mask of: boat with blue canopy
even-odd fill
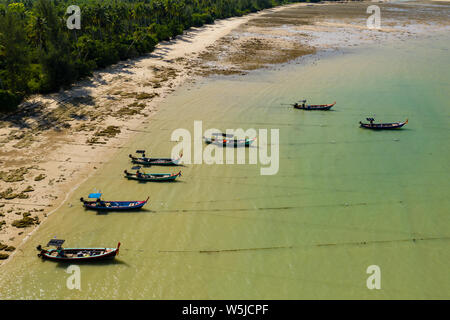
[[[143,201],[106,201],[101,199],[102,193],[92,193],[87,196],[91,199],[97,199],[88,201],[81,197],[80,200],[83,204],[85,208],[96,210],[107,211],[118,211],[116,210],[123,211],[134,210],[142,208],[148,201],[149,197]]]

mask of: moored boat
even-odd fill
[[[366,120],[370,122],[368,123],[364,123],[360,121],[360,127],[363,128],[375,130],[387,130],[398,129],[402,127],[409,122],[407,118],[404,122],[384,123],[373,123],[375,119],[373,118],[366,118]]]
[[[302,100],[301,103],[302,104],[296,103],[295,102],[292,106],[297,109],[308,110],[328,110],[333,107],[336,103],[336,100],[335,102],[331,104],[313,105],[308,105],[306,104],[306,100]]]
[[[47,247],[54,246],[57,248],[55,249],[43,249],[41,245],[36,248],[40,253],[37,255],[43,259],[55,261],[60,262],[68,262],[72,263],[101,261],[103,260],[114,259],[116,255],[118,255],[121,243],[119,242],[116,248],[62,248],[62,244],[66,241],[65,240],[51,239],[47,245]]]
[[[177,173],[142,173],[139,171],[140,167],[139,168],[133,167],[133,169],[137,170],[136,173],[131,173],[126,170],[124,170],[125,177],[128,179],[132,180],[136,180],[145,182],[149,181],[150,182],[166,182],[175,181],[180,175],[181,177],[181,170]]]
[[[82,198],[79,199],[83,204],[85,208],[96,210],[107,211],[123,211],[134,210],[142,208],[148,201],[149,197],[143,201],[106,201],[101,199],[101,193],[91,193],[88,198],[98,199],[94,201],[87,201]]]
[[[143,155],[140,157],[136,157],[130,154],[129,155],[129,156],[134,164],[138,164],[146,166],[156,165],[159,166],[175,166],[179,165],[180,162],[182,157],[182,154],[180,154],[179,158],[175,159],[169,158],[149,158],[145,157],[145,150],[137,150],[136,153],[139,153]]]

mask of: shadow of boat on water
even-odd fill
[[[139,185],[140,184],[153,183],[160,183],[165,184],[163,183],[168,183],[172,184],[173,183],[179,183],[184,182],[186,181],[176,180],[160,180],[162,181],[156,180],[147,180],[149,181],[142,180],[138,180]]]
[[[68,266],[73,265],[82,265],[97,266],[118,265],[122,265],[127,267],[131,266],[124,261],[117,258],[113,258],[115,259],[110,259],[95,261],[77,261],[57,262],[56,264],[56,268],[62,268],[66,269]],[[51,262],[53,261],[48,261],[42,260],[45,262]]]
[[[141,208],[143,209],[127,210],[109,210],[111,211],[105,210],[87,210],[90,211],[97,211],[96,214],[97,215],[101,215],[118,214],[134,214],[151,213],[155,213],[155,211],[149,209],[145,209]]]

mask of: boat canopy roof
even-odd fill
[[[52,239],[48,242],[47,246],[54,246],[58,247],[62,245],[65,241],[66,240],[58,239]]]
[[[135,170],[137,170],[141,169],[141,166],[134,166],[130,169]]]
[[[102,194],[100,193],[90,193],[88,197],[91,198],[101,198]]]
[[[139,153],[144,154],[145,152],[145,150],[136,150],[136,153]]]

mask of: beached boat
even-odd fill
[[[107,211],[124,211],[140,209],[148,202],[149,197],[144,201],[109,201],[101,200],[101,193],[92,193],[89,194],[89,198],[97,200],[93,201],[87,201],[83,199],[85,198],[80,198],[80,200],[83,204],[85,208],[96,210]]]
[[[214,133],[213,132],[212,137],[203,137],[204,140],[206,144],[213,144],[222,146],[239,147],[249,147],[256,139],[256,137],[255,137],[251,139],[248,138],[244,139],[236,139],[233,135],[222,133]]]
[[[119,253],[120,243],[118,243],[117,248],[62,248],[62,244],[63,244],[65,240],[51,239],[47,245],[47,247],[54,246],[58,248],[54,249],[43,249],[41,245],[36,248],[40,252],[37,256],[44,259],[49,260],[60,262],[78,263],[81,262],[92,262],[110,259],[113,259]]]
[[[152,182],[168,182],[176,180],[180,175],[181,177],[181,170],[177,173],[149,173],[151,174],[143,173],[139,172],[139,169],[135,169],[135,167],[132,168],[138,171],[135,173],[130,173],[126,170],[124,170],[125,177],[131,180],[135,180],[147,182],[147,181]]]
[[[337,102],[331,103],[333,104],[314,105],[308,105],[306,104],[306,100],[302,100],[301,103],[302,104],[296,103],[295,102],[292,106],[297,109],[308,110],[328,110],[333,107],[336,103]]]
[[[386,123],[373,123],[374,119],[375,118],[366,118],[366,120],[370,122],[368,123],[364,123],[360,121],[360,127],[368,129],[377,130],[385,130],[398,129],[402,127],[409,122],[407,118],[406,121],[402,122]]]
[[[130,154],[129,156],[134,164],[138,164],[146,166],[156,165],[159,166],[175,166],[179,165],[180,162],[182,157],[182,154],[180,154],[179,158],[175,159],[169,158],[149,158],[145,157],[145,150],[137,150],[136,153],[139,153],[143,155],[140,157],[136,157]]]

